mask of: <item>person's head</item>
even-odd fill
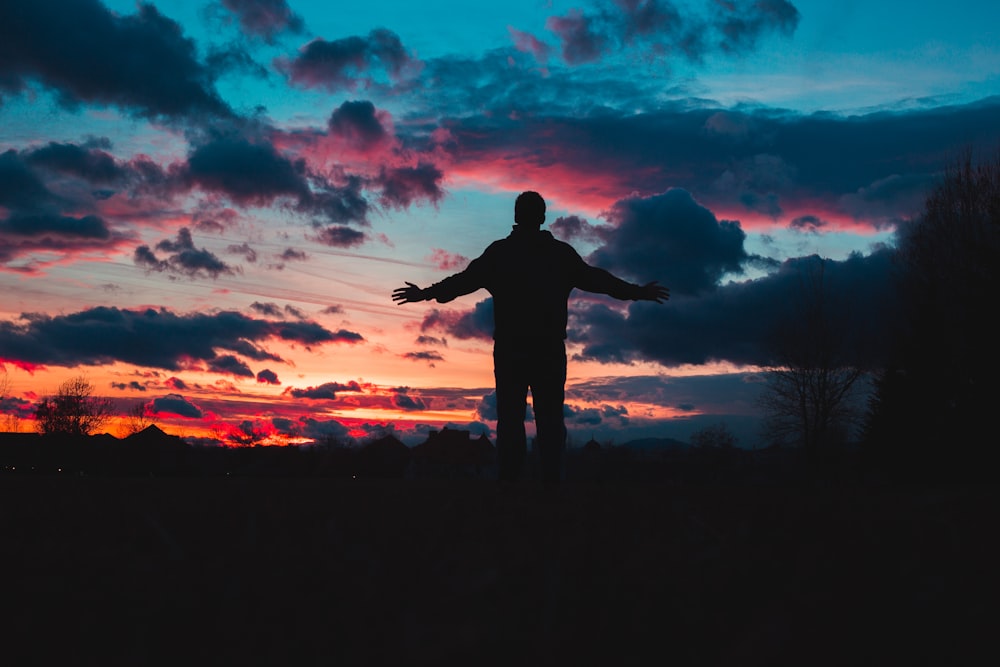
[[[515,203],[515,208],[514,219],[516,224],[532,227],[540,227],[545,220],[546,205],[544,200],[540,194],[534,191],[525,191],[518,196]]]

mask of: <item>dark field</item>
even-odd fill
[[[119,478],[2,476],[0,480],[0,555],[4,664],[182,665],[551,664],[799,665],[996,664],[994,596],[996,492],[987,486],[920,489],[769,486],[695,486],[569,482],[550,495],[531,482],[505,490],[488,481],[215,478]]]

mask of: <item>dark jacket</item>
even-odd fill
[[[453,275],[429,287],[430,296],[442,304],[484,287],[492,295],[494,312],[494,339],[566,339],[567,303],[570,292],[575,288],[590,292],[606,294],[621,300],[638,299],[640,287],[617,278],[605,270],[588,265],[570,245],[556,239],[547,231],[515,225],[509,237],[494,242],[462,272]]]

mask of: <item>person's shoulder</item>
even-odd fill
[[[558,252],[573,257],[579,257],[579,254],[575,248],[569,243],[555,238],[548,230],[543,230],[543,232],[546,236],[545,242],[548,244]]]
[[[494,241],[489,244],[484,251],[484,255],[485,254],[497,251],[502,249],[509,244],[509,238],[502,238]]]

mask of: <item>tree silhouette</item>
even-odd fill
[[[91,435],[104,426],[112,416],[112,402],[108,399],[93,396],[94,386],[84,376],[77,376],[66,381],[61,385],[54,396],[44,398],[36,408],[36,429],[44,435]]]
[[[7,368],[0,366],[0,405],[2,405],[10,392],[11,383]],[[17,432],[19,427],[19,418],[16,411],[3,415],[2,426],[0,426],[0,430],[7,432]]]
[[[922,216],[901,230],[897,256],[895,287],[900,308],[890,363],[879,375],[866,422],[865,444],[872,461],[905,474],[941,474],[945,462],[939,454],[947,447],[947,460],[958,465],[952,472],[985,471],[981,461],[993,451],[982,434],[994,432],[995,382],[1000,366],[995,351],[996,341],[993,306],[1000,283],[1000,150],[990,159],[975,163],[970,152],[947,169],[940,184],[928,195]]]
[[[843,329],[845,320],[843,304],[836,304],[825,278],[825,260],[816,256],[803,273],[798,297],[790,301],[786,316],[778,321],[771,337],[771,361],[765,370],[766,385],[759,398],[764,415],[763,436],[768,443],[786,446],[801,446],[809,459],[815,461],[820,452],[830,447],[843,444],[850,438],[853,428],[859,424],[863,405],[859,396],[866,387],[866,371],[850,352],[850,337]]]
[[[237,426],[228,431],[227,438],[229,442],[241,447],[251,447],[260,443],[268,437],[269,432],[265,425],[259,420],[244,420]]]
[[[139,433],[155,423],[152,417],[148,412],[146,403],[140,400],[129,407],[122,418],[122,422],[121,431],[124,437]]]
[[[694,447],[707,448],[721,448],[730,449],[736,446],[738,439],[724,422],[704,427],[691,435],[690,439],[691,443]]]

